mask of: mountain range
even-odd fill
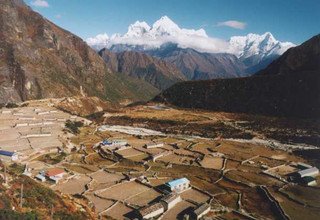
[[[320,35],[317,35],[299,46],[289,49],[280,57],[274,61],[265,69],[250,77],[229,79],[221,79],[201,81],[191,81],[178,83],[163,92],[153,100],[163,102],[173,105],[186,108],[194,108],[207,109],[217,111],[240,112],[281,116],[302,117],[320,117],[320,111]]]
[[[21,0],[0,0],[0,103],[24,101],[31,99],[72,96],[74,95],[85,94],[89,96],[97,96],[105,100],[109,100],[115,102],[122,102],[144,100],[148,99],[157,94],[159,90],[143,80],[123,75],[118,74],[109,70],[103,59],[80,38],[73,34],[57,26],[32,10]]]
[[[128,27],[128,32],[122,35],[116,33],[110,37],[105,34],[99,35],[93,38],[87,39],[88,44],[95,49],[107,48],[113,52],[133,51],[146,53],[173,64],[185,75],[188,80],[243,77],[251,75],[257,71],[264,68],[283,53],[289,48],[295,46],[292,42],[281,42],[275,39],[269,31],[262,35],[254,34],[249,34],[246,36],[234,36],[228,41],[209,37],[206,33],[204,29],[195,30],[181,28],[169,18],[167,16],[163,16],[152,25],[152,27],[145,22],[138,21]]]

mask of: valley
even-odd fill
[[[209,203],[210,211],[206,216],[215,219],[278,219],[281,212],[284,219],[299,219],[300,214],[310,219],[316,219],[320,208],[313,202],[320,194],[320,189],[318,185],[312,187],[290,182],[289,178],[292,173],[299,171],[299,163],[315,165],[320,162],[300,157],[300,152],[319,151],[319,131],[317,122],[302,119],[291,127],[286,125],[293,123],[288,119],[255,115],[180,109],[153,103],[109,110],[102,114],[96,113],[87,119],[61,111],[60,100],[29,101],[27,106],[10,109],[2,109],[1,119],[6,121],[7,125],[1,128],[2,134],[11,129],[10,134],[14,131],[21,135],[22,129],[29,134],[35,131],[30,121],[26,126],[20,127],[22,117],[35,123],[39,120],[43,122],[52,117],[51,124],[42,124],[42,132],[50,131],[51,137],[27,137],[31,147],[35,153],[15,148],[19,159],[12,162],[2,155],[6,165],[10,171],[6,173],[7,183],[1,195],[12,190],[16,181],[21,178],[26,182],[53,190],[58,197],[69,198],[78,204],[82,204],[82,209],[77,208],[79,213],[78,219],[88,219],[85,209],[91,209],[93,219],[128,219],[141,218],[142,209],[153,204],[162,204],[162,198],[169,193],[164,184],[174,179],[187,178],[190,182],[190,188],[178,193],[177,205],[159,214],[162,219],[181,219],[186,215],[191,215],[202,204]],[[76,132],[63,125],[67,119],[82,122]],[[54,181],[44,174],[50,170],[61,170],[63,175]],[[59,136],[55,136],[52,127],[58,118]],[[20,211],[28,210],[26,202],[22,208],[15,207]],[[302,145],[312,139],[310,130],[312,129],[314,142]],[[59,209],[56,204],[52,211],[55,216]],[[12,174],[13,165],[21,167]],[[46,143],[43,148],[33,143]],[[44,211],[38,210],[35,215],[43,215]],[[53,199],[54,203],[61,204],[61,200]],[[12,149],[8,141],[6,151]],[[44,182],[39,180],[40,175],[44,176]],[[311,193],[299,194],[301,190]],[[23,141],[23,135],[16,139]],[[315,181],[320,182],[319,175]],[[1,174],[4,175],[3,165]]]

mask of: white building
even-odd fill
[[[65,171],[62,169],[57,168],[53,168],[48,170],[47,170],[45,174],[45,176],[56,183],[60,180],[62,179],[65,174]]]
[[[175,192],[179,193],[186,190],[190,188],[190,181],[186,178],[182,178],[174,180],[173,180],[166,183],[165,185],[169,188],[171,192]]]
[[[313,177],[319,175],[319,171],[318,168],[314,167],[312,167],[310,168],[299,171],[298,170],[298,174],[300,177],[301,178],[309,176]]]
[[[119,147],[128,145],[128,142],[124,140],[103,140],[101,144],[108,147]]]
[[[160,215],[164,212],[164,208],[162,204],[160,203],[156,203],[149,206],[144,207],[139,210],[139,213],[142,219],[150,219],[156,217]]]
[[[182,201],[181,197],[179,197],[181,196],[175,193],[170,193],[172,194],[165,195],[165,196],[161,198],[161,202],[163,205],[166,211],[171,209],[172,208],[178,203]]]
[[[156,148],[161,147],[165,146],[164,145],[163,143],[149,143],[144,146],[144,147],[148,149]]]

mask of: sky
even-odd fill
[[[138,20],[147,22],[150,26],[162,16],[166,15],[181,27],[191,29],[196,29],[203,28],[210,37],[220,38],[227,40],[232,36],[245,35],[249,33],[253,33],[262,34],[266,32],[271,32],[277,40],[284,41],[288,41],[299,44],[313,36],[320,33],[320,0],[25,0],[33,9],[63,28],[70,31],[84,39],[95,36],[102,33],[107,33],[109,36],[115,33],[123,34],[127,32],[128,26]]]

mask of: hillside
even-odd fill
[[[291,74],[294,72],[306,71],[317,72],[319,76],[320,66],[320,34],[313,37],[300,46],[292,48],[287,51],[278,59],[273,62],[273,63],[263,70],[260,71],[256,74],[261,75],[273,75],[280,74],[282,75]]]
[[[83,40],[69,32],[62,29],[44,18],[39,14],[33,11],[21,1],[4,0],[0,2],[0,73],[0,102],[16,102],[34,99],[79,95],[80,93],[84,93],[90,96],[96,96],[106,100],[115,102],[144,100],[150,98],[158,92],[153,86],[140,80],[125,76],[120,76],[108,70],[104,62],[99,55],[86,44]]]
[[[131,77],[143,80],[151,84],[160,90],[166,89],[171,86],[175,83],[181,81],[186,80],[186,77],[173,65],[162,60],[155,58],[143,53],[131,51],[126,51],[118,53],[113,53],[106,49],[102,49],[99,53],[104,60],[111,71],[116,72],[122,73]]]
[[[169,103],[180,107],[189,108],[199,108],[219,111],[252,113],[282,116],[307,117],[320,117],[320,98],[319,49],[319,45],[320,37],[316,36],[302,45],[290,50],[275,61],[257,75],[251,77],[236,79],[229,79],[178,83],[159,95],[153,100]]]
[[[245,71],[245,65],[234,55],[226,53],[202,53],[190,48],[184,49],[178,48],[177,45],[171,44],[167,44],[158,49],[148,51],[147,53],[174,65],[190,80],[216,79],[217,78],[235,78],[239,77],[246,76]]]

